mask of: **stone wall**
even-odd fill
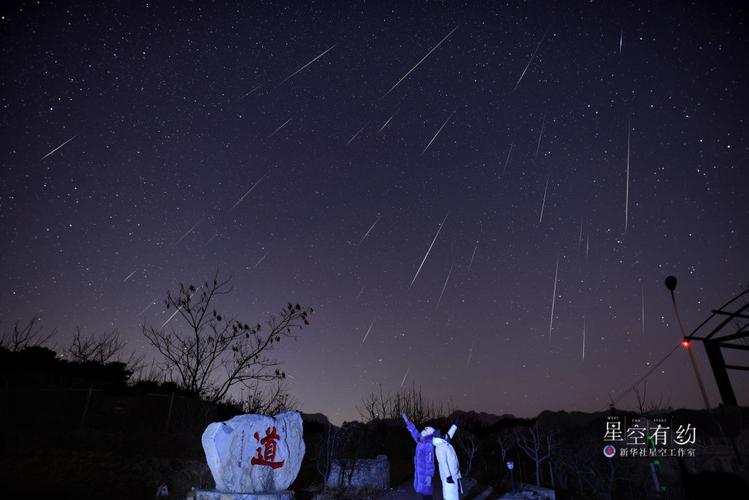
[[[337,461],[332,464],[330,473],[327,482],[327,486],[333,488],[341,487],[359,489],[367,488],[381,490],[387,489],[389,485],[389,462],[387,456],[383,455],[378,455],[377,459],[358,459],[346,461]]]

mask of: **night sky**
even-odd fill
[[[688,330],[749,284],[747,74],[749,51],[746,9],[737,2],[642,2],[530,2],[524,3],[332,2],[134,3],[8,2],[0,10],[1,181],[0,186],[0,316],[3,328],[38,313],[45,329],[58,328],[57,345],[66,345],[78,325],[88,334],[118,329],[132,350],[153,356],[140,325],[160,326],[168,316],[162,300],[180,281],[199,284],[219,273],[233,278],[234,292],[217,303],[223,313],[254,325],[290,301],[313,307],[312,326],[273,352],[290,376],[288,388],[305,412],[324,412],[337,422],[357,417],[356,404],[380,383],[388,391],[419,384],[427,396],[462,409],[531,416],[544,409],[598,411],[672,349],[681,338],[663,280],[669,273],[678,276],[677,300]],[[648,394],[675,407],[699,407],[702,403],[686,352],[676,352],[648,381]],[[694,349],[714,405],[720,400],[701,344]],[[740,404],[749,387],[746,372],[731,372]]]

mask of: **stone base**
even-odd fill
[[[195,490],[195,500],[294,500],[294,492],[290,491],[284,491],[268,493],[236,493],[222,492],[214,490]]]

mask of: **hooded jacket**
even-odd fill
[[[459,500],[459,480],[461,477],[457,455],[453,447],[447,440],[438,437],[432,439],[435,449],[435,455],[438,462],[443,491],[443,496],[445,500]],[[448,478],[452,478],[452,482],[448,482]],[[447,437],[451,437],[450,431]],[[455,434],[453,428],[450,429]]]
[[[414,488],[417,493],[424,495],[432,495],[432,478],[434,474],[434,448],[432,442],[432,438],[433,428],[426,428],[424,435],[418,431],[413,423],[412,424],[405,415],[403,416],[409,432],[416,443],[416,449],[414,457]],[[431,433],[427,430],[431,429]]]

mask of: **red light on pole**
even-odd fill
[[[683,336],[682,346],[687,350],[703,399],[706,409],[710,411],[710,406],[708,398],[698,370],[693,351],[690,348],[690,343],[683,326],[676,303],[674,291],[677,284],[677,279],[672,276],[668,276],[665,281],[665,285],[669,290],[671,295],[674,311],[678,324]]]

